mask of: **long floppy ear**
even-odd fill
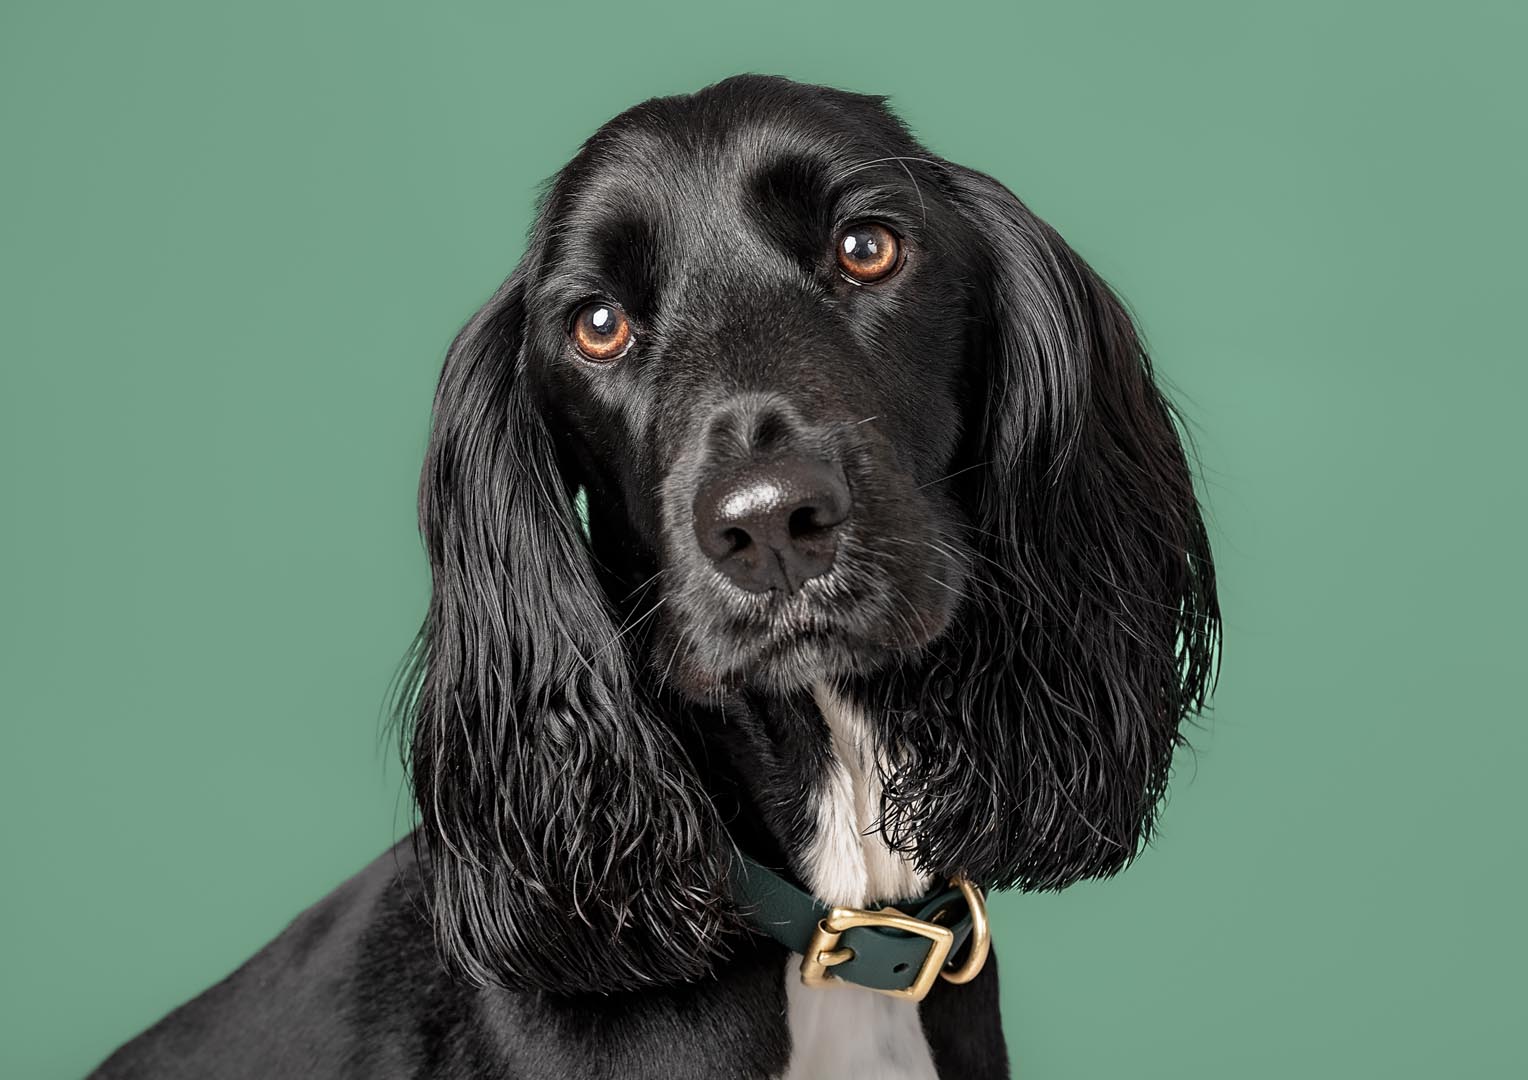
[[[433,577],[433,595],[397,709],[404,722],[439,947],[450,967],[478,983],[562,991],[611,991],[697,978],[711,967],[724,943],[726,860],[718,818],[673,735],[641,693],[592,564],[548,429],[528,383],[525,339],[526,295],[523,265],[459,334],[448,353],[435,400],[432,431],[420,484],[420,520]]]
[[[899,734],[909,760],[892,776],[885,809],[888,834],[930,868],[960,871],[993,887],[1056,888],[1121,870],[1150,837],[1185,717],[1204,707],[1217,664],[1219,621],[1211,553],[1171,408],[1160,394],[1132,322],[1114,293],[1060,237],[993,178],[951,165],[951,193],[984,249],[971,359],[989,397],[979,436],[970,549],[975,553],[965,615],[938,648],[922,685],[902,695],[915,701]]]

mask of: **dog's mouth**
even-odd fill
[[[723,690],[750,687],[785,692],[872,671],[926,647],[948,629],[955,610],[963,574],[958,566],[929,564],[899,575],[847,567],[807,582],[798,590],[749,594],[720,581],[707,582],[700,590],[706,601],[665,620],[654,660],[667,679],[683,691],[701,697]],[[918,577],[922,585],[897,587],[902,577]]]

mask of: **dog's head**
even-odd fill
[[[727,838],[675,734],[679,717],[742,690],[785,696],[825,683],[862,699],[893,768],[886,780],[885,835],[933,873],[962,873],[992,887],[1053,888],[1120,869],[1148,836],[1183,718],[1204,703],[1218,629],[1210,554],[1173,418],[1121,303],[1062,239],[995,180],[927,154],[875,98],[746,76],[691,96],[646,102],[602,127],[551,184],[521,265],[453,343],[441,378],[421,490],[421,518],[434,576],[433,598],[402,709],[412,724],[411,769],[431,861],[438,931],[448,959],[480,981],[604,990],[697,977],[713,960],[729,926]]]

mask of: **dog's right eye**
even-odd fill
[[[596,301],[584,305],[575,312],[570,329],[570,336],[575,346],[583,356],[592,361],[604,363],[616,360],[627,351],[634,336],[627,316],[619,306],[608,302]]]

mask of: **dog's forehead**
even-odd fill
[[[850,135],[790,119],[788,115],[741,119],[737,125],[702,125],[692,129],[657,123],[615,129],[608,137],[591,142],[589,157],[568,192],[565,219],[597,226],[614,217],[640,216],[659,225],[668,235],[678,235],[712,225],[715,216],[736,217],[767,174],[788,164],[829,174],[848,170],[874,154]]]

